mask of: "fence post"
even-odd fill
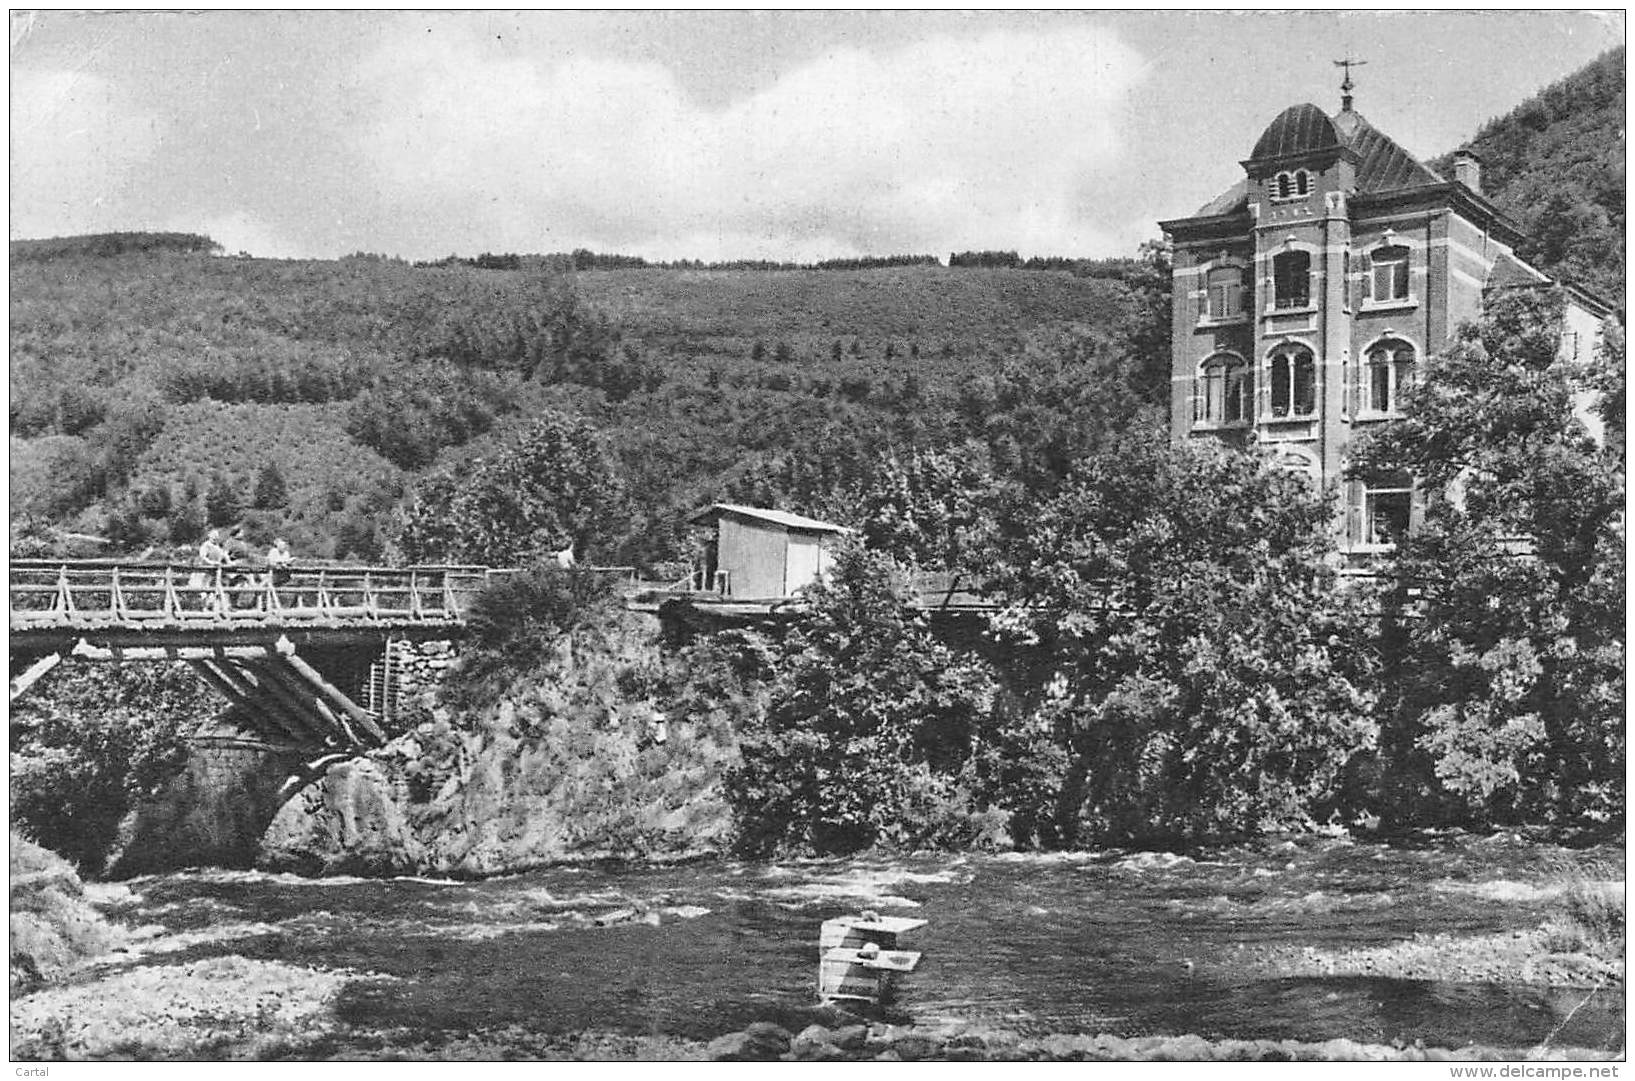
[[[62,565],[59,570],[58,591],[53,608],[65,618],[70,620],[74,619],[77,615],[67,574],[67,565]]]
[[[167,565],[165,569],[165,580],[164,610],[167,620],[180,622],[182,609],[178,595],[175,588],[174,575],[174,567]]]
[[[110,611],[116,621],[123,622],[127,621],[128,616],[122,592],[119,567],[115,566],[110,569],[109,586],[109,605]]]

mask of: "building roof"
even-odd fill
[[[1349,148],[1356,156],[1356,193],[1372,194],[1444,183],[1444,179],[1424,165],[1354,110],[1345,110],[1331,119],[1315,104],[1305,103],[1287,108],[1275,118],[1258,139],[1248,161],[1298,155],[1338,147]],[[1191,217],[1211,217],[1241,212],[1248,204],[1248,181],[1246,177],[1196,211]]]
[[[1289,107],[1277,116],[1259,138],[1250,157],[1254,160],[1295,155],[1340,146],[1340,139],[1334,124],[1318,106],[1309,102]]]
[[[1485,288],[1504,288],[1512,286],[1529,286],[1550,283],[1550,278],[1517,258],[1501,251],[1495,261],[1484,284]]]
[[[1359,113],[1346,109],[1335,118],[1334,125],[1348,147],[1357,153],[1359,159],[1356,171],[1357,192],[1372,193],[1442,183],[1443,179],[1374,127]]]
[[[783,511],[723,503],[717,503],[690,516],[688,522],[696,524],[702,524],[716,519],[725,514],[731,514],[767,522],[786,528],[811,532],[854,533],[850,528]]]

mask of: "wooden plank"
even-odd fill
[[[855,966],[871,971],[903,973],[914,971],[923,956],[921,952],[905,951],[876,951],[836,948],[826,951],[823,955],[824,960],[839,965]]]
[[[825,921],[820,928],[820,948],[825,950],[836,947],[860,947],[871,942],[885,949],[895,948],[897,936],[926,925],[927,920],[898,917],[881,917],[870,913],[866,915],[844,916]]]

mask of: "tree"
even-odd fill
[[[1259,457],[1192,444],[1173,447],[1157,435],[1128,438],[1083,460],[1050,499],[1025,503],[1014,511],[992,556],[994,582],[1006,600],[992,627],[1026,671],[1035,736],[1058,747],[1056,777],[1031,773],[1025,783],[1054,789],[1055,812],[1037,827],[1042,844],[1074,844],[1085,830],[1103,842],[1173,842],[1303,825],[1335,807],[1344,770],[1355,755],[1373,746],[1377,729],[1369,714],[1369,658],[1356,599],[1341,591],[1328,561],[1330,505],[1294,475],[1272,469]]]
[[[253,490],[253,506],[257,509],[277,509],[288,505],[288,493],[286,483],[275,461],[267,461],[259,472]]]
[[[974,661],[958,658],[933,638],[902,576],[883,557],[853,547],[840,553],[830,579],[809,589],[810,609],[774,650],[766,712],[748,722],[740,740],[741,762],[726,778],[727,794],[739,823],[741,849],[756,856],[778,851],[847,853],[878,843],[914,845],[946,839],[971,828],[973,811],[955,781],[993,704],[994,684],[985,669]]]
[[[971,554],[973,548],[980,552],[996,511],[996,483],[988,469],[985,448],[977,443],[944,451],[918,451],[903,457],[892,454],[878,461],[863,485],[843,501],[849,512],[842,519],[860,528],[865,546],[902,564],[941,570],[967,569],[977,561]]]
[[[209,525],[219,527],[229,526],[236,522],[242,510],[242,504],[236,487],[226,474],[217,472],[213,477],[205,498],[206,517]]]
[[[502,566],[527,565],[570,543],[582,554],[589,548],[608,552],[622,541],[632,512],[624,484],[602,437],[586,420],[548,410],[515,437],[494,458],[473,460],[462,473],[439,472],[418,482],[401,512],[396,539],[398,554],[411,563],[442,560]]]
[[[1429,361],[1424,376],[1404,397],[1404,416],[1356,447],[1353,469],[1358,477],[1407,472],[1431,493],[1422,529],[1401,541],[1388,570],[1418,588],[1387,651],[1394,696],[1385,746],[1396,808],[1477,821],[1541,820],[1582,825],[1616,823],[1622,819],[1624,762],[1623,697],[1624,472],[1619,407],[1602,407],[1614,438],[1598,447],[1575,414],[1575,395],[1619,387],[1624,359],[1622,336],[1611,332],[1595,369],[1557,361],[1564,298],[1557,291],[1515,290],[1491,296],[1482,323],[1461,327],[1446,353]]]

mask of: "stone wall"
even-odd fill
[[[414,641],[394,638],[387,645],[385,657],[371,667],[367,706],[379,711],[383,702],[389,705],[386,711],[389,720],[417,707],[430,710],[443,681],[456,659],[455,645],[449,640]]]
[[[115,877],[192,866],[250,867],[254,864],[264,832],[289,794],[291,778],[302,776],[310,750],[271,743],[233,709],[216,716],[190,743],[187,764],[153,797],[140,803],[125,819],[108,865]]]

